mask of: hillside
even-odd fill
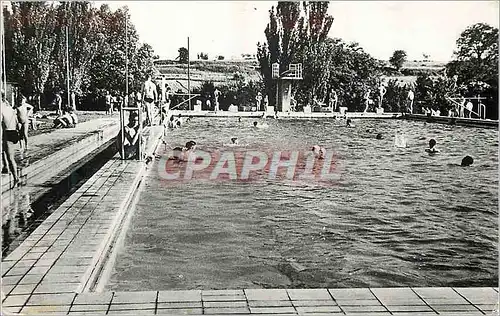
[[[226,85],[231,83],[234,79],[236,74],[244,77],[248,81],[252,80],[256,81],[260,80],[260,73],[258,69],[258,63],[254,61],[243,61],[221,60],[219,61],[198,60],[190,62],[190,83],[193,88],[200,87],[203,82],[208,81],[212,81],[216,85]],[[180,90],[186,90],[187,84],[187,78],[188,68],[187,64],[181,64],[174,61],[163,60],[155,63],[155,65],[160,74],[164,75],[168,84],[174,91]]]

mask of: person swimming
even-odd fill
[[[429,139],[429,149],[428,147],[425,151],[430,154],[434,154],[440,151],[435,147],[436,145],[436,141],[435,139],[431,139],[430,141]]]
[[[376,139],[380,140],[383,139],[383,134],[382,133],[378,133],[376,136]]]
[[[191,159],[192,159],[194,151],[196,148],[196,142],[192,141],[188,141],[185,145],[184,147],[175,147],[173,150],[173,154],[172,159],[182,161],[187,161]]]
[[[466,156],[462,159],[461,164],[462,167],[466,167],[472,165],[474,161],[472,157],[467,155],[468,156]]]
[[[353,124],[351,119],[350,118],[346,120],[346,127],[355,127],[355,125]]]
[[[234,137],[232,138],[231,139],[232,144],[236,144],[234,145],[238,144],[238,138]]]
[[[268,127],[267,123],[263,122],[265,123],[259,123],[256,121],[253,122],[253,127],[258,128],[268,128]]]
[[[326,154],[326,150],[325,148],[318,145],[314,145],[311,150],[316,158],[320,159],[324,159],[324,158]]]

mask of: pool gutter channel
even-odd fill
[[[111,275],[118,252],[117,251],[123,243],[132,217],[147,175],[151,169],[152,163],[148,164],[141,162],[143,164],[137,173],[127,194],[128,198],[123,201],[120,206],[114,221],[114,225],[109,231],[103,242],[101,247],[97,252],[100,256],[91,263],[93,269],[86,273],[80,286],[76,292],[102,292]],[[146,153],[150,155],[154,155],[160,145],[163,134],[163,127],[155,129],[149,128],[149,148],[146,149]]]

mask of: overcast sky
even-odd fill
[[[479,22],[484,22],[497,27],[499,23],[499,1],[330,1],[329,12],[335,19],[329,34],[332,37],[339,37],[347,41],[356,41],[371,55],[380,59],[388,59],[396,49],[402,49],[407,52],[409,60],[422,59],[423,52],[429,54],[433,60],[446,61],[451,59],[456,39],[467,26]],[[158,55],[162,58],[176,58],[178,47],[187,46],[187,37],[190,37],[191,58],[196,58],[197,53],[206,51],[211,59],[216,55],[238,56],[242,53],[256,53],[256,43],[264,39],[264,30],[269,20],[268,11],[277,1],[108,1],[112,9],[127,5],[130,10],[131,18],[139,33],[141,41],[151,44]],[[104,2],[95,2],[99,5]]]

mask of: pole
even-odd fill
[[[68,40],[69,34],[68,36],[69,30],[67,25],[66,28],[66,65],[67,85],[67,96],[68,108],[71,104],[70,93],[70,80],[69,61],[69,38]]]
[[[190,46],[189,37],[187,38],[188,58],[188,101],[188,110],[191,110],[190,90],[190,59],[189,55],[190,51]]]
[[[5,50],[5,32],[4,23],[5,25],[3,14],[3,8],[4,4],[2,0],[1,5],[0,11],[1,31],[1,40],[2,60],[2,66],[1,64],[2,70],[2,89],[3,87],[5,93],[7,93],[7,88],[6,71]]]
[[[125,99],[128,100],[128,96],[129,94],[128,89],[129,91],[128,80],[128,8],[125,13],[126,20],[125,21],[126,48],[126,82]],[[128,103],[127,106],[129,106]]]

